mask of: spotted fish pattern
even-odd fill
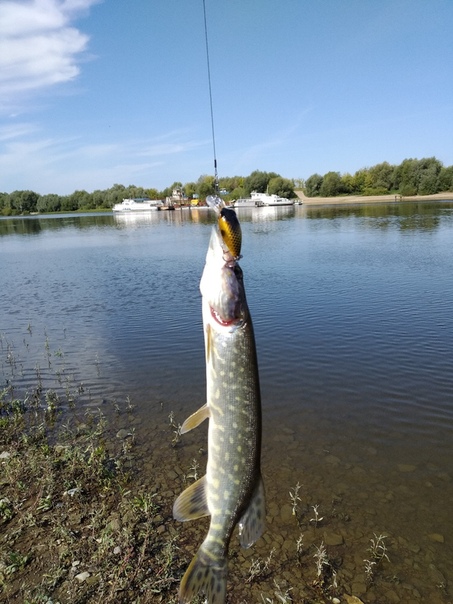
[[[179,604],[188,603],[199,593],[205,594],[208,604],[225,604],[229,545],[235,525],[239,525],[239,538],[242,547],[250,547],[263,533],[265,516],[265,497],[260,465],[261,435],[261,407],[257,357],[252,323],[245,295],[242,271],[236,259],[237,246],[230,249],[218,227],[214,227],[207,254],[205,267],[200,285],[203,300],[202,305],[206,357],[207,403],[186,420],[180,431],[184,433],[196,427],[205,419],[209,419],[208,442],[208,458],[206,475],[186,489],[176,500],[173,510],[174,519],[185,521],[210,515],[211,519],[208,533],[182,579],[179,594]]]

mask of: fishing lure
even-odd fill
[[[241,226],[234,210],[225,206],[224,202],[219,196],[209,196],[206,200],[208,205],[214,209],[218,215],[218,225],[223,242],[235,260],[238,260],[241,256],[242,235]]]

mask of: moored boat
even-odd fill
[[[231,203],[231,206],[235,208],[248,207],[246,208],[253,207],[259,207],[264,205],[263,203],[258,200],[253,199],[249,198],[240,198]]]
[[[277,206],[290,206],[294,205],[294,201],[274,194],[270,195],[266,193],[259,193],[254,191],[251,194],[250,198],[244,198],[236,200],[232,203],[233,208],[248,207],[254,207]]]
[[[260,205],[265,206],[289,206],[294,205],[294,200],[290,200],[286,198],[278,196],[279,195],[273,194],[271,195],[266,193],[262,193],[252,192],[251,195],[251,200],[255,199],[257,202],[261,202]]]
[[[113,212],[119,212],[142,211],[150,211],[157,210],[163,206],[163,202],[160,200],[152,200],[148,198],[133,198],[131,199],[123,199],[122,203],[116,204],[112,207]]]

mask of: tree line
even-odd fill
[[[368,196],[373,195],[398,194],[403,196],[425,195],[453,191],[453,166],[444,167],[442,163],[434,157],[419,159],[405,159],[400,165],[392,165],[387,162],[383,162],[369,168],[362,168],[353,175],[346,173],[342,175],[338,172],[331,171],[322,176],[318,174],[311,175],[304,183],[304,192],[309,197],[326,197],[344,195],[361,195]]]
[[[205,201],[206,197],[215,193],[216,189],[214,176],[202,175],[197,181],[184,184],[177,182],[161,191],[154,188],[144,188],[133,185],[125,186],[121,184],[114,184],[111,188],[104,190],[96,190],[91,193],[84,190],[76,190],[72,194],[64,196],[53,194],[42,195],[30,190],[18,190],[11,193],[0,193],[0,215],[21,215],[35,213],[61,212],[99,210],[108,210],[126,198],[148,197],[152,199],[164,199],[170,197],[175,189],[181,190],[187,199],[198,198],[201,202]],[[219,188],[225,201],[249,196],[252,191],[265,192],[291,198],[296,196],[294,189],[294,181],[281,177],[278,173],[260,171],[256,170],[246,177],[239,176],[219,178]]]
[[[296,197],[295,189],[302,189],[308,197],[327,197],[343,195],[372,195],[397,194],[404,196],[422,195],[453,191],[453,166],[446,167],[434,157],[419,159],[405,159],[400,165],[392,165],[385,161],[369,168],[363,168],[352,174],[329,171],[323,176],[315,173],[305,180],[299,179],[287,179],[276,173],[256,170],[246,177],[240,176],[219,178],[219,188],[226,201],[250,196],[251,191],[266,192],[289,198]],[[31,190],[18,190],[11,193],[0,193],[0,214],[5,215],[57,212],[101,210],[108,210],[125,198],[148,197],[152,199],[164,199],[172,195],[173,190],[180,189],[189,201],[196,196],[202,203],[207,196],[215,193],[215,177],[208,175],[201,175],[196,182],[181,183],[177,181],[162,191],[130,185],[114,184],[111,188],[104,190],[96,190],[90,193],[84,190],[76,190],[72,194],[64,196],[53,194],[41,195]]]

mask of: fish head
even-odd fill
[[[207,254],[206,261],[200,285],[200,289],[203,300],[203,318],[205,325],[209,324],[218,331],[231,331],[244,324],[248,316],[248,311],[243,282],[242,270],[225,243],[218,228],[214,227],[212,232]]]

